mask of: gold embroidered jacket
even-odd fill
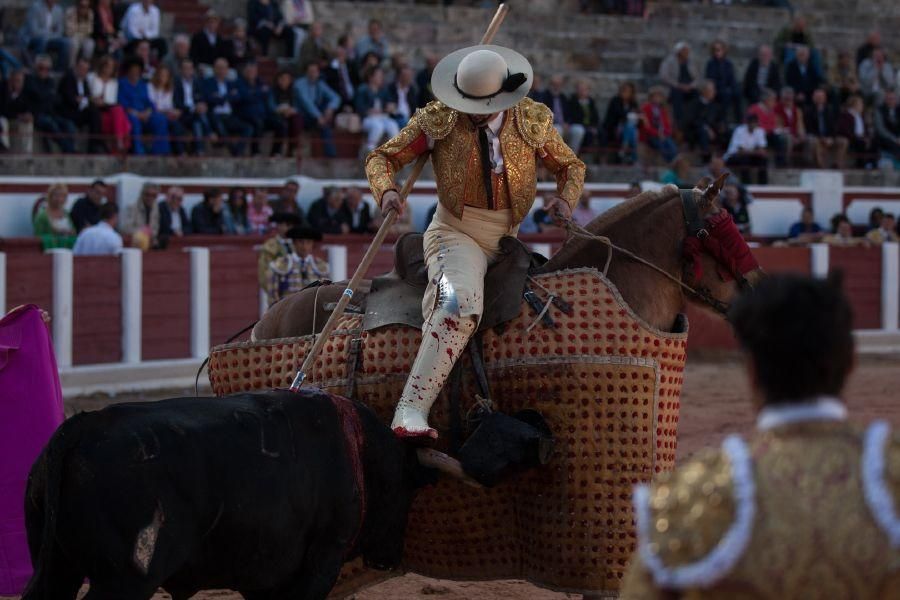
[[[842,422],[819,422],[788,424],[759,434],[747,445],[753,489],[749,489],[750,504],[741,498],[732,458],[720,451],[706,451],[671,473],[657,476],[647,495],[646,536],[642,538],[641,508],[638,512],[639,546],[625,579],[621,600],[661,600],[675,597],[696,600],[726,598],[735,600],[820,598],[855,600],[900,599],[900,522],[892,509],[900,500],[900,438],[886,433],[885,442],[868,455],[871,429],[863,434],[858,427]],[[748,515],[745,509],[750,508],[750,530],[743,536],[737,523]],[[683,576],[694,583],[671,585],[674,570]],[[883,473],[873,470],[875,456],[883,458]],[[893,530],[884,524],[893,517]]]
[[[366,172],[375,199],[380,204],[382,195],[389,190],[397,190],[395,175],[404,166],[429,149],[433,142],[432,159],[440,203],[457,218],[461,218],[465,205],[487,206],[476,129],[468,117],[434,100],[418,112],[398,135],[370,153],[366,160]],[[537,161],[538,157],[555,174],[558,194],[574,208],[581,193],[585,171],[584,164],[563,141],[553,126],[552,112],[544,105],[525,98],[507,112],[499,135],[505,175],[501,180],[513,214],[514,224],[518,224],[527,214],[535,200]]]

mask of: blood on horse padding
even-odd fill
[[[550,462],[490,488],[474,489],[448,477],[419,492],[410,511],[404,552],[404,569],[433,577],[471,579],[526,579],[548,588],[588,593],[617,591],[636,542],[630,493],[634,484],[674,467],[687,334],[687,320],[681,317],[671,333],[650,327],[625,304],[615,286],[595,269],[582,268],[537,275],[536,283],[571,304],[571,316],[553,306],[549,310],[558,327],[545,329],[523,302],[518,315],[502,327],[483,333],[484,364],[495,409],[510,416],[528,408],[540,413],[556,440]],[[421,332],[413,327],[391,326],[364,332],[361,315],[345,314],[308,373],[312,384],[343,395],[352,382],[356,399],[369,406],[388,424],[421,340]],[[215,394],[287,386],[312,343],[312,336],[220,345],[211,351],[209,376]],[[450,416],[446,392],[433,406],[430,421],[442,434],[435,449],[446,452]],[[349,590],[370,573],[351,563],[338,589]],[[479,391],[467,376],[461,394],[463,415],[469,412]],[[359,364],[350,360],[358,346]]]

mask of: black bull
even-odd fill
[[[32,469],[25,501],[28,540],[36,570],[22,600],[74,598],[86,577],[91,581],[88,599],[145,599],[162,586],[178,600],[203,589],[230,588],[250,599],[315,599],[327,597],[345,560],[361,554],[369,566],[391,569],[401,561],[407,513],[415,490],[428,476],[415,461],[415,453],[404,447],[367,407],[314,390],[301,390],[302,399],[287,391],[242,394],[223,398],[182,398],[144,404],[123,404],[75,416],[60,427]]]

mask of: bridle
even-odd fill
[[[607,237],[591,233],[570,219],[566,220],[566,229],[570,235],[600,242],[608,247],[609,251],[603,273],[607,274],[614,250],[634,261],[653,269],[679,286],[689,294],[703,302],[720,315],[726,317],[730,306],[714,297],[708,288],[696,285],[702,278],[702,267],[699,262],[699,253],[706,252],[716,260],[720,274],[726,282],[733,278],[743,288],[751,285],[745,275],[759,267],[739,233],[729,213],[723,210],[717,214],[707,218],[702,217],[692,190],[679,190],[687,232],[683,245],[683,255],[693,266],[692,279],[695,285],[687,285],[687,263],[680,280],[654,263],[614,243]],[[711,191],[708,187],[704,195]]]

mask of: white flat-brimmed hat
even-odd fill
[[[533,70],[527,59],[516,51],[504,47],[492,45],[479,45],[458,50],[444,57],[435,67],[431,80],[432,90],[436,98],[451,108],[467,114],[489,114],[502,111],[514,106],[528,94],[533,80]]]

